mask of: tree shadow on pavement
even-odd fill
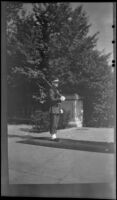
[[[20,131],[34,133],[40,133],[44,132],[44,130],[40,130],[36,128],[20,128]]]
[[[50,137],[30,137],[26,139],[21,141],[17,141],[17,143],[19,143],[33,145],[48,147],[56,148],[67,149],[83,151],[95,152],[104,153],[114,153],[114,143],[100,142],[90,141],[76,140],[61,138],[57,139],[53,141]]]

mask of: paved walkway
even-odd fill
[[[58,141],[51,141],[50,136],[48,132],[42,133],[34,133],[30,132],[32,126],[20,125],[8,125],[8,146],[9,168],[9,182],[12,184],[58,184],[99,183],[113,183],[115,177],[114,150],[113,146],[114,138],[114,130],[105,128],[72,128],[58,131]]]

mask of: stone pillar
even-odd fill
[[[70,112],[70,120],[68,126],[75,127],[82,127],[83,121],[83,106],[82,101],[79,96],[78,94],[75,94],[71,95],[65,95],[66,97],[66,101],[64,102],[62,102],[62,108],[65,110]]]

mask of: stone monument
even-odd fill
[[[79,95],[78,94],[75,94],[71,95],[65,95],[66,99],[66,101],[62,102],[62,106],[63,110],[69,111],[70,113],[70,119],[68,125],[68,126],[73,127],[82,127],[83,125],[83,102]]]

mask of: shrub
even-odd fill
[[[49,113],[47,112],[43,112],[40,110],[36,111],[35,112],[32,116],[32,118],[34,125],[35,128],[40,131],[48,131],[49,129],[49,124],[50,122],[49,117]]]
[[[34,124],[34,128],[38,130],[39,131],[49,131],[50,123],[50,121],[49,112],[44,112],[40,110],[36,111],[32,116],[33,124]],[[63,129],[67,127],[69,121],[70,113],[71,112],[65,111],[64,112],[64,113],[60,115],[59,123],[58,125],[58,129]]]

